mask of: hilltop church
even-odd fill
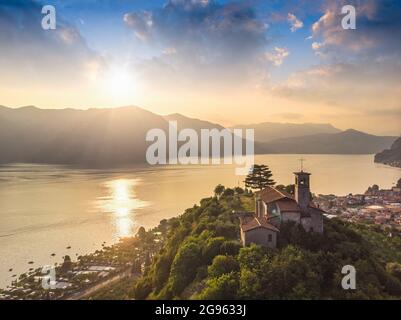
[[[292,221],[302,226],[306,231],[319,233],[323,233],[323,217],[324,211],[315,206],[312,202],[310,188],[310,174],[302,170],[299,172],[295,172],[295,189],[294,196],[273,187],[268,187],[257,193],[256,197],[255,212],[252,216],[249,216],[240,218],[241,241],[244,246],[254,243],[267,247],[276,248],[277,236],[280,231],[280,226],[282,222]]]

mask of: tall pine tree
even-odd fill
[[[272,178],[273,175],[271,171],[268,166],[264,165],[257,165],[255,164],[252,168],[250,172],[247,176],[245,180],[245,184],[247,188],[256,189],[262,190],[268,186],[274,186],[275,182]]]

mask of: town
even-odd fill
[[[327,217],[331,218],[336,217],[351,222],[355,222],[379,226],[382,230],[386,230],[390,232],[401,232],[401,178],[396,185],[390,189],[380,189],[379,185],[374,185],[368,188],[364,194],[350,194],[345,196],[325,195],[319,195],[314,198],[314,202],[323,210],[327,212]]]

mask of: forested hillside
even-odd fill
[[[99,296],[97,298],[174,299],[364,299],[401,298],[401,239],[397,236],[391,237],[376,227],[345,223],[336,219],[325,219],[325,230],[323,235],[307,233],[301,228],[288,224],[282,226],[277,249],[267,249],[254,245],[242,249],[239,240],[239,225],[236,213],[242,210],[253,210],[253,195],[239,190],[226,189],[222,196],[203,199],[199,205],[187,210],[182,216],[165,221],[157,228],[141,235],[144,241],[151,241],[153,232],[164,232],[166,236],[163,248],[146,268],[144,275],[138,280],[132,283],[123,283]],[[344,276],[341,272],[343,265],[353,265],[356,269],[356,290],[343,290],[340,282]]]

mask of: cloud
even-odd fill
[[[303,22],[298,19],[294,14],[290,13],[288,13],[288,15],[287,19],[290,24],[291,27],[290,28],[291,31],[294,32],[299,29],[303,27]]]
[[[367,0],[363,1],[351,0],[327,1],[325,7],[325,13],[312,25],[313,38],[320,39],[321,45],[320,50],[326,54],[338,57],[339,53],[345,56],[351,54],[358,54],[362,56],[375,56],[387,51],[401,53],[401,42],[394,39],[401,39],[401,2],[392,0]],[[341,8],[345,5],[354,5],[356,9],[356,30],[343,30],[341,23],[344,16],[341,12]]]
[[[395,65],[386,61],[376,63],[369,67],[359,64],[337,63],[326,65],[321,64],[292,74],[284,81],[276,85],[272,88],[272,92],[277,95],[287,97],[294,100],[328,106],[331,108],[342,110],[357,110],[366,112],[370,112],[386,105],[388,109],[401,109],[401,104],[400,100],[401,94],[401,65]],[[381,109],[385,115],[385,110]]]
[[[140,65],[135,66],[136,70],[154,70],[158,67],[167,65],[173,76],[184,81],[191,81],[195,79],[230,84],[234,81],[242,82],[246,79],[254,77],[260,77],[266,67],[264,56],[268,42],[266,35],[267,25],[259,18],[251,5],[246,2],[240,2],[221,4],[211,0],[169,0],[163,7],[149,11],[138,11],[125,13],[123,20],[126,26],[133,31],[138,41],[137,45],[145,45],[154,53],[152,58],[142,61]],[[148,74],[144,77],[151,78],[154,74]]]
[[[313,50],[318,50],[322,47],[322,43],[317,42],[313,42],[312,45],[311,44]]]
[[[141,40],[145,40],[151,35],[153,24],[153,20],[152,13],[147,11],[141,11],[143,12],[138,12],[128,13],[124,15],[123,20],[126,25],[135,30],[135,35]]]
[[[274,66],[281,66],[286,57],[288,57],[290,53],[286,48],[275,47],[273,51],[271,52],[266,53],[266,59],[271,62]]]
[[[395,39],[401,39],[401,2],[386,0],[370,0],[362,1],[344,0],[324,1],[321,16],[311,25],[312,37],[311,49],[317,56],[316,64],[299,71],[291,73],[286,79],[269,88],[270,93],[279,97],[314,110],[327,114],[344,124],[359,123],[360,127],[372,127],[377,126],[377,119],[384,121],[393,131],[400,126],[401,120],[397,111],[401,109],[401,42]],[[357,13],[356,30],[343,30],[341,22],[343,16],[341,12],[342,6],[349,4],[354,5]]]
[[[42,8],[37,1],[29,0],[18,0],[10,1],[0,0],[0,45],[1,49],[0,62],[1,73],[0,78],[7,79],[7,85],[16,84],[21,86],[25,83],[30,84],[42,81],[50,85],[69,82],[74,83],[83,76],[87,65],[96,61],[100,63],[101,57],[88,47],[85,40],[74,26],[64,20],[61,15],[57,14],[57,30],[42,30],[41,21],[43,17],[41,13]]]

